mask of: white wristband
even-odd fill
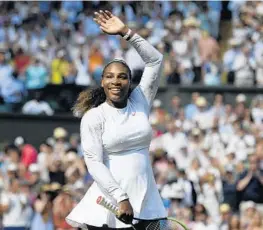
[[[132,31],[130,30],[132,29],[128,29],[128,32],[122,37],[126,40],[129,39],[130,36]]]

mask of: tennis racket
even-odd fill
[[[172,217],[169,217],[158,219],[149,220],[136,218],[135,217],[132,219],[140,221],[147,221],[147,223],[145,227],[146,230],[178,230],[180,229],[189,230],[185,224]],[[110,211],[114,214],[115,214],[117,218],[120,216],[119,211],[117,206],[111,203],[101,196],[100,195],[97,199],[97,203]],[[136,230],[136,225],[135,227],[133,223],[132,226],[135,230]]]

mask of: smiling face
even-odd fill
[[[126,106],[127,102],[128,94],[131,82],[130,81],[131,78],[129,69],[126,65],[120,62],[114,62],[110,64],[104,69],[102,78],[101,85],[104,89],[104,91],[106,95],[106,99],[109,104],[113,106],[118,108],[122,108]]]

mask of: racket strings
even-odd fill
[[[174,221],[168,220],[160,220],[158,221],[154,221],[152,222],[147,225],[146,230],[177,230],[181,229]]]

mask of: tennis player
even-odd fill
[[[149,155],[149,147],[152,135],[152,130],[148,119],[152,103],[157,91],[163,56],[156,49],[140,36],[127,27],[120,19],[108,11],[95,12],[95,20],[103,32],[110,35],[119,35],[133,46],[145,63],[145,68],[140,83],[135,89],[131,91],[131,70],[123,60],[113,60],[105,66],[102,76],[101,87],[80,93],[74,108],[76,113],[82,117],[80,129],[81,135],[81,141],[87,167],[94,180],[94,182],[80,202],[67,217],[68,223],[75,227],[81,227],[91,229],[105,229],[128,228],[132,226],[124,223],[118,219],[109,211],[96,203],[98,196],[103,196],[111,202],[118,206],[123,219],[129,224],[133,217],[149,220],[166,217],[167,215],[155,182]]]

